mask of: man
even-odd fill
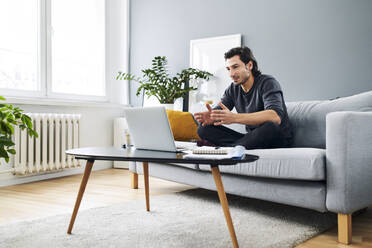
[[[210,105],[206,103],[207,111],[194,114],[195,119],[199,122],[198,133],[201,138],[217,146],[231,146],[242,145],[249,149],[276,148],[290,146],[292,138],[292,131],[287,112],[281,88],[278,82],[271,76],[262,74],[258,69],[257,62],[251,51],[248,47],[238,47],[230,50],[225,54],[226,67],[233,82],[225,91],[221,101],[218,106],[212,109]],[[247,135],[237,132],[222,125],[222,124],[240,123],[246,125]],[[235,107],[237,114],[230,111]]]

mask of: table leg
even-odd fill
[[[148,166],[148,162],[143,162],[143,167],[144,181],[145,189],[146,205],[146,210],[149,211],[150,211],[149,194],[149,183]]]
[[[76,216],[78,212],[81,201],[87,184],[92,168],[94,161],[95,160],[88,160],[86,164],[84,174],[81,182],[80,187],[75,204],[73,212],[68,229],[67,233],[70,234],[72,230]]]
[[[238,242],[236,236],[229,209],[228,203],[224,189],[220,173],[218,166],[214,167],[211,166],[212,175],[213,175],[221,205],[222,205],[223,210],[228,228],[229,230],[233,245],[234,248],[238,248]]]

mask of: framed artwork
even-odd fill
[[[232,82],[228,75],[225,64],[224,54],[231,48],[241,46],[241,34],[215,37],[193,40],[190,41],[190,67],[208,71],[214,75],[209,81],[201,80],[194,80],[190,82],[190,86],[194,86],[198,89],[189,93],[189,112],[193,113],[206,110],[205,103],[216,104],[219,102],[225,90],[230,84]]]

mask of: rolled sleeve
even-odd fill
[[[281,88],[279,84],[275,79],[271,78],[272,79],[267,80],[263,83],[262,90],[262,96],[265,110],[273,110],[277,113],[281,120],[282,121],[284,117],[283,98],[283,96]]]

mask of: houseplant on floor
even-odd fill
[[[15,154],[16,152],[13,146],[16,144],[12,141],[12,137],[14,134],[14,127],[17,126],[23,130],[26,129],[29,136],[32,137],[38,137],[37,132],[33,130],[33,125],[31,119],[28,115],[22,113],[23,110],[10,104],[6,104],[2,103],[0,106],[0,159],[3,158],[8,164],[10,154]],[[5,98],[0,95],[0,100],[5,100]]]
[[[142,70],[143,74],[142,78],[129,73],[126,73],[119,71],[116,80],[124,80],[135,81],[141,84],[137,90],[136,95],[140,95],[142,89],[147,96],[148,97],[152,96],[156,97],[161,104],[174,104],[175,100],[179,98],[184,97],[191,91],[197,89],[194,87],[188,87],[188,82],[193,79],[202,79],[209,80],[209,77],[213,75],[206,71],[190,68],[183,70],[175,76],[171,77],[168,72],[167,64],[167,60],[165,56],[156,56],[152,61],[152,68]]]

